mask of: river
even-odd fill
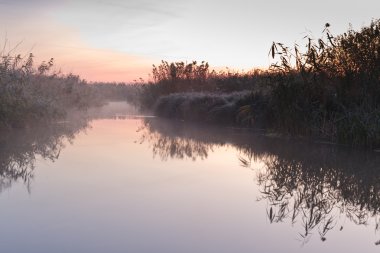
[[[91,110],[85,118],[80,114],[72,116],[66,121],[15,131],[0,138],[0,252],[50,252],[174,252],[219,252],[378,252],[380,211],[380,154],[370,151],[361,151],[325,144],[319,144],[261,135],[244,129],[199,125],[178,121],[171,121],[140,114],[127,104],[114,102],[99,110]]]

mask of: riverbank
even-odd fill
[[[31,53],[28,57],[22,59],[20,55],[1,55],[0,66],[0,127],[6,129],[23,128],[30,124],[38,122],[54,120],[63,118],[69,110],[80,109],[84,109],[97,104],[97,97],[86,82],[77,76],[71,74],[65,75],[50,71],[53,66],[53,58],[48,62],[42,62],[39,66],[35,66],[34,62],[34,57]]]
[[[65,120],[68,114],[77,111],[85,111],[92,107],[98,107],[105,104],[108,101],[125,101],[131,94],[131,87],[123,83],[90,83],[73,74],[63,74],[53,70],[53,59],[47,62],[43,62],[38,65],[34,64],[34,58],[33,53],[23,59],[20,55],[0,54],[0,130],[5,131],[15,129],[31,127],[34,125],[42,123],[48,123],[59,120]]]
[[[258,70],[245,73],[233,72],[217,72],[209,70],[208,64],[194,62],[187,64],[182,62],[170,63],[163,61],[161,65],[153,67],[153,83],[138,86],[137,104],[144,108],[152,109],[157,116],[186,120],[228,125],[242,125],[292,136],[304,136],[357,147],[376,148],[380,145],[380,20],[373,20],[369,26],[357,31],[350,29],[342,35],[334,36],[329,31],[329,24],[325,25],[324,34],[319,40],[307,36],[304,50],[298,46],[288,47],[280,43],[273,43],[270,53],[275,62],[266,70]]]

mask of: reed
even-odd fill
[[[314,39],[310,36],[306,37],[304,48],[296,44],[292,47],[275,42],[271,46],[270,55],[275,62],[266,70],[256,70],[245,73],[211,71],[208,64],[204,62],[198,65],[196,61],[189,64],[181,62],[170,63],[163,61],[161,65],[153,67],[153,82],[142,85],[136,93],[139,97],[138,101],[143,108],[153,108],[158,115],[188,120],[247,125],[293,136],[307,136],[350,145],[374,148],[380,146],[380,20],[373,20],[368,26],[356,31],[351,28],[344,34],[335,37],[329,30],[331,24],[326,24],[321,38]],[[251,94],[242,98],[242,93]]]
[[[273,117],[275,129],[293,134],[311,135],[346,144],[372,147],[380,145],[379,111],[380,91],[380,20],[373,20],[369,26],[363,28],[359,31],[355,31],[351,28],[344,34],[334,37],[329,30],[330,24],[325,24],[324,37],[314,40],[310,37],[306,38],[307,42],[303,51],[297,44],[292,48],[286,46],[281,43],[273,43],[270,54],[278,61],[271,66],[271,71],[276,74],[276,78],[272,85],[272,96],[271,107],[276,115]]]
[[[9,54],[2,54],[0,60],[0,126],[4,128],[24,127],[32,122],[55,119],[63,117],[67,111],[74,109],[84,109],[98,102],[97,96],[86,82],[77,76],[71,74],[65,75],[52,71],[53,63],[53,59],[36,66],[34,62],[34,58],[33,53],[24,58],[19,55],[13,56]]]

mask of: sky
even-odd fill
[[[31,52],[36,56],[36,62],[47,61],[51,58],[55,58],[55,68],[65,73],[74,73],[89,81],[132,82],[140,77],[147,81],[153,64],[159,64],[161,60],[174,61],[206,61],[214,68],[228,68],[238,70],[249,70],[255,68],[264,68],[270,65],[269,49],[273,41],[282,42],[290,46],[296,42],[302,45],[304,36],[308,34],[319,38],[326,22],[331,23],[331,33],[338,34],[345,32],[351,23],[355,30],[369,24],[371,20],[379,18],[380,0],[344,1],[321,0],[317,1],[284,0],[260,1],[236,0],[215,1],[207,0],[159,0],[0,0],[0,45],[4,52],[26,55]]]

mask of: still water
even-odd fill
[[[378,252],[380,209],[380,155],[374,152],[351,151],[343,148],[324,144],[314,144],[253,134],[243,129],[210,127],[141,116],[125,103],[112,103],[104,108],[88,113],[86,118],[76,114],[66,121],[1,135],[0,146],[0,252],[16,252],[174,252],[350,252]]]

